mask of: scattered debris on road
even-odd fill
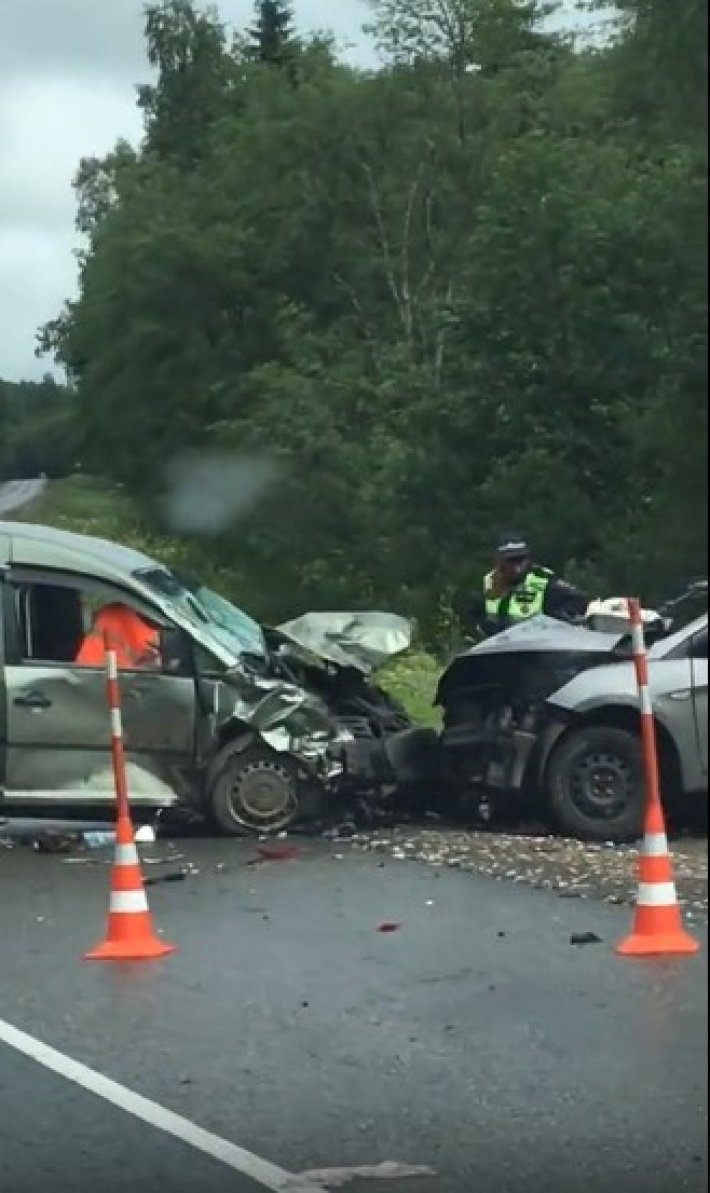
[[[432,1177],[436,1175],[434,1170],[425,1166],[416,1166],[386,1161],[377,1165],[346,1168],[334,1168],[310,1170],[296,1175],[284,1185],[284,1193],[304,1193],[316,1186],[326,1191],[339,1189],[355,1180],[399,1180],[410,1178]]]
[[[434,867],[446,867],[479,873],[497,880],[523,884],[555,892],[562,898],[597,899],[610,904],[633,906],[637,893],[637,868],[639,852],[637,846],[601,845],[547,835],[470,831],[407,825],[370,832],[359,832],[351,841],[355,848],[388,856],[397,861],[414,860],[423,861]],[[708,923],[708,862],[707,839],[683,836],[670,844],[679,897],[690,921]]]
[[[452,828],[428,815],[424,822],[382,826],[352,833],[350,824],[322,834],[327,841],[378,854],[381,868],[388,858],[397,861],[416,860],[437,868],[450,868],[475,872],[498,880],[553,891],[563,899],[595,899],[614,905],[634,906],[638,889],[638,846],[587,843],[537,832],[506,832]],[[10,820],[0,824],[0,846],[10,849],[20,845],[42,854],[59,855],[65,864],[101,865],[111,863],[113,833],[64,824],[45,827],[40,823],[15,825]],[[670,842],[675,880],[687,920],[700,925],[708,923],[708,853],[706,837],[682,836]],[[141,862],[147,866],[183,867],[192,877],[199,871],[185,859],[185,837],[173,842],[167,837],[151,850],[141,851]],[[303,848],[282,838],[259,841],[246,866],[257,866],[294,861],[304,856]],[[143,844],[156,842],[156,832],[147,825],[136,831],[136,840]],[[332,855],[337,862],[345,859],[343,851]],[[225,861],[216,865],[217,873],[225,872]]]
[[[575,933],[570,936],[570,945],[577,946],[584,946],[593,944],[602,943],[602,939],[593,932],[586,932],[582,933]]]
[[[23,843],[29,844],[35,852],[51,854],[62,854],[72,852],[81,842],[81,834],[46,831],[37,833],[29,840]]]
[[[382,934],[389,934],[394,933],[400,930],[402,926],[401,923],[389,921],[385,921],[379,925],[377,931]]]
[[[289,845],[280,845],[269,845],[259,846],[256,851],[257,856],[249,860],[247,864],[252,866],[272,862],[281,862],[294,860],[301,855],[301,851],[297,846]]]
[[[178,871],[173,871],[160,875],[152,875],[144,878],[143,882],[144,886],[152,886],[164,883],[172,883],[185,881],[191,872],[187,869],[182,869]]]

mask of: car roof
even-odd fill
[[[0,521],[0,564],[14,563],[32,567],[62,568],[110,576],[131,574],[138,570],[158,566],[155,561],[143,553],[107,540],[33,523]]]
[[[227,666],[234,664],[234,654],[210,633],[186,616],[183,610],[135,573],[163,569],[163,565],[140,551],[103,539],[35,524],[0,521],[0,568],[8,563],[22,567],[71,572],[86,577],[122,586],[161,609],[163,613]]]

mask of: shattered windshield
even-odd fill
[[[236,655],[249,655],[263,658],[267,656],[268,651],[263,631],[259,623],[219,594],[198,582],[179,575],[166,569],[142,569],[135,573],[136,577],[176,605],[181,613],[197,625],[208,630],[223,646]]]

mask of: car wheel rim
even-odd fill
[[[635,784],[633,770],[630,764],[617,754],[594,752],[587,755],[577,763],[571,776],[570,788],[573,802],[580,812],[595,819],[613,819],[625,810],[633,799]]]
[[[273,832],[281,830],[292,821],[298,809],[298,798],[290,771],[277,761],[264,759],[247,764],[241,771],[232,785],[229,798],[230,811],[236,822],[247,829],[257,832]]]

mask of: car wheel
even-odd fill
[[[548,765],[546,782],[548,806],[556,827],[567,835],[595,841],[612,841],[620,843],[636,839],[641,834],[643,826],[644,794],[642,754],[639,740],[632,733],[610,726],[590,726],[573,731],[564,738],[553,754]]]
[[[208,804],[213,820],[224,833],[234,836],[275,834],[284,830],[298,819],[301,811],[300,786],[295,764],[290,758],[257,745],[244,749],[242,743],[235,742],[226,746],[215,761],[208,785]]]

